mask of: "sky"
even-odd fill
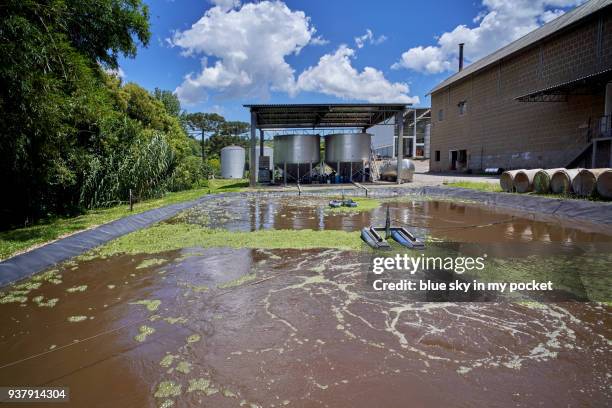
[[[251,103],[402,102],[420,106],[429,106],[428,92],[439,82],[456,72],[458,64],[458,43],[465,43],[465,66],[477,60],[568,11],[585,0],[484,0],[470,1],[300,0],[270,1],[208,0],[145,0],[149,7],[152,37],[148,47],[140,47],[135,59],[122,58],[117,73],[126,82],[135,82],[152,91],[156,87],[174,91],[187,112],[217,112],[227,119],[248,121],[248,110],[241,105]]]

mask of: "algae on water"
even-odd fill
[[[139,300],[141,301],[131,302],[128,304],[135,305],[144,305],[150,311],[156,311],[162,302],[159,300]]]
[[[153,258],[154,259],[149,259],[142,261],[137,267],[136,265],[136,269],[141,269],[156,265],[160,265],[166,262],[168,260],[163,259]]]
[[[154,333],[155,329],[149,326],[143,325],[139,327],[139,334],[134,337],[135,340],[140,342],[144,342],[148,336]]]
[[[256,279],[256,275],[251,273],[252,274],[246,274],[238,278],[218,285],[217,287],[220,289],[226,289],[235,287],[252,281]]]
[[[177,384],[173,381],[163,381],[159,384],[154,396],[157,398],[165,398],[178,396],[181,394],[182,384]]]
[[[70,322],[79,322],[83,321],[87,319],[87,316],[84,316],[80,315],[78,316],[71,316],[66,319]]]
[[[189,343],[193,343],[198,342],[201,338],[201,336],[197,334],[193,334],[193,335],[188,336],[186,340],[188,344]]]
[[[83,292],[88,289],[88,285],[79,285],[81,286],[77,286],[66,289],[66,291],[70,293]]]

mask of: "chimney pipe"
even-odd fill
[[[463,67],[464,58],[463,53],[464,47],[464,43],[460,43],[459,46],[459,67],[458,71],[462,71]]]

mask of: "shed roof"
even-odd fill
[[[249,104],[244,106],[256,115],[258,129],[320,128],[367,128],[390,119],[398,112],[402,112],[410,106],[410,104],[390,103],[380,103],[376,104],[368,103],[347,103],[343,104],[279,104],[259,105]]]
[[[432,94],[497,62],[530,46],[572,25],[606,7],[612,5],[612,0],[592,0],[568,12],[513,42],[484,57],[451,76],[433,88],[429,93]]]

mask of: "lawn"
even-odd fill
[[[39,246],[62,237],[134,214],[171,204],[196,199],[207,194],[223,192],[239,191],[243,188],[248,186],[248,182],[244,180],[210,180],[208,186],[177,192],[168,193],[161,198],[148,200],[135,204],[131,213],[127,204],[106,208],[91,210],[79,216],[67,218],[56,218],[47,220],[32,226],[0,232],[0,260]]]
[[[495,192],[501,192],[502,190],[499,183],[480,182],[464,181],[459,181],[455,182],[449,182],[443,183],[447,186],[452,187],[457,187],[471,189],[480,191]]]

